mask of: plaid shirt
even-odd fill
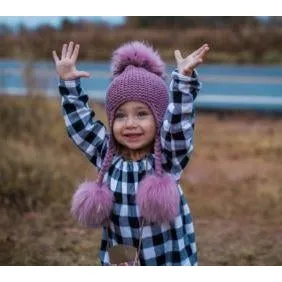
[[[197,265],[197,253],[194,229],[189,207],[179,184],[180,177],[190,158],[193,148],[193,137],[195,117],[194,102],[200,87],[196,71],[190,77],[184,76],[173,70],[170,88],[171,96],[161,129],[162,161],[163,168],[172,175],[177,183],[181,198],[180,203],[180,211],[173,223],[158,225],[144,225],[141,237],[140,264],[153,266],[158,265]],[[141,226],[141,220],[139,210],[135,202],[135,197],[139,183],[146,173],[154,169],[154,153],[145,158],[135,161],[126,160],[120,155],[114,155],[111,167],[105,175],[104,179],[108,184],[115,197],[109,228],[102,228],[102,238],[100,250],[101,265],[109,265],[109,258],[106,247],[118,244],[130,245],[138,248]],[[62,107],[68,134],[76,145],[99,170],[107,149],[109,137],[106,127],[100,121],[95,119],[95,113],[88,105],[88,97],[81,87],[79,79],[72,81],[60,81],[59,90],[62,97]]]

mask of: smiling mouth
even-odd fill
[[[134,139],[139,137],[143,135],[141,134],[126,134],[123,136],[130,139]]]

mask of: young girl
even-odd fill
[[[97,182],[84,182],[78,188],[72,199],[72,214],[80,224],[90,227],[102,227],[102,240],[100,250],[101,265],[111,265],[114,252],[109,251],[125,246],[128,253],[133,248],[136,252],[136,257],[141,265],[197,265],[197,254],[193,224],[188,205],[179,183],[181,173],[189,161],[193,148],[193,138],[195,115],[194,102],[200,87],[195,67],[202,63],[209,48],[207,43],[183,59],[179,50],[174,51],[178,70],[173,71],[170,87],[171,97],[165,82],[165,66],[157,52],[143,43],[136,41],[122,45],[113,53],[111,69],[113,76],[106,95],[106,111],[110,128],[109,133],[101,121],[95,119],[95,114],[88,106],[88,97],[84,92],[80,83],[80,77],[89,77],[89,73],[75,69],[80,47],[71,42],[62,46],[61,59],[53,50],[53,56],[60,79],[59,90],[62,97],[62,106],[68,134],[79,148],[99,170]]]

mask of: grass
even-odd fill
[[[282,179],[281,169],[282,145],[282,125],[281,118],[251,114],[237,114],[220,116],[215,113],[206,113],[200,112],[197,118],[194,156],[182,175],[182,186],[189,203],[194,220],[198,244],[200,265],[282,265],[282,225],[281,221]],[[69,203],[77,184],[86,177],[95,179],[96,174],[95,170],[83,155],[74,146],[67,136],[60,110],[60,103],[58,99],[48,99],[43,96],[12,97],[1,95],[0,100],[1,105],[0,112],[1,123],[0,130],[0,213],[0,265],[99,265],[98,256],[100,241],[100,230],[84,229],[76,225],[69,214]],[[105,122],[105,116],[102,106],[91,103],[98,116]]]

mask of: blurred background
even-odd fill
[[[195,149],[193,157],[182,175],[182,187],[189,203],[194,220],[198,244],[200,265],[282,265],[282,162],[282,17],[205,16],[197,17],[165,16],[121,17],[1,17],[0,21],[0,144],[0,265],[99,265],[98,256],[100,241],[100,230],[83,229],[75,224],[69,214],[70,201],[76,187],[85,177],[95,179],[96,172],[67,136],[60,107],[60,99],[57,88],[58,83],[51,54],[54,49],[59,55],[62,44],[71,40],[81,45],[78,68],[91,72],[91,79],[82,79],[83,87],[90,97],[90,103],[98,118],[107,125],[104,109],[104,101],[107,86],[110,80],[110,60],[112,52],[121,44],[135,39],[147,42],[157,49],[167,64],[167,84],[174,65],[173,51],[178,48],[185,56],[205,43],[209,43],[210,49],[205,63],[198,68],[202,89],[196,101],[197,115],[195,133]]]

